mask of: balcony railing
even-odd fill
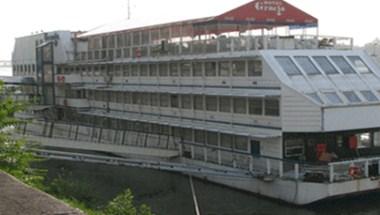
[[[253,155],[247,152],[232,150],[215,146],[186,142],[167,135],[153,134],[129,130],[117,130],[100,127],[65,123],[61,122],[34,121],[24,125],[20,125],[19,130],[23,135],[29,135],[89,142],[122,145],[129,145],[146,148],[167,149],[179,150],[180,154],[191,159],[251,172],[252,176],[258,177],[270,181],[279,178],[286,180],[291,180],[318,183],[337,183],[380,176],[380,157],[364,158],[360,158],[352,160],[317,164],[312,164],[277,158],[266,156],[261,156]]]
[[[81,52],[81,54],[77,53],[75,59],[77,62],[86,61],[112,61],[116,59],[120,59],[152,57],[172,56],[185,55],[193,55],[217,53],[226,53],[273,49],[281,50],[302,49],[328,49],[351,50],[353,47],[353,39],[346,37],[325,36],[305,35],[277,36],[249,36],[229,37],[225,36],[213,37],[206,39],[199,39],[168,41],[161,41],[161,43],[149,44],[126,47],[120,47],[112,49],[102,49],[90,50],[90,52]]]

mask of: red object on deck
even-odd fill
[[[350,136],[349,139],[349,148],[355,150],[357,149],[358,145],[358,140],[356,136]]]
[[[316,145],[317,158],[319,159],[321,155],[327,151],[327,144],[321,143]]]

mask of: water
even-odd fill
[[[12,76],[12,68],[10,67],[0,67],[0,76]]]
[[[74,181],[79,181],[85,184],[91,195],[87,199],[92,199],[92,203],[96,206],[103,205],[123,190],[131,188],[135,196],[135,199],[138,204],[147,203],[157,215],[193,215],[194,213],[191,192],[188,177],[183,175],[152,170],[135,168],[111,166],[63,161],[49,161],[42,164],[49,170],[48,175],[49,180],[57,177],[57,175],[65,175],[65,178]],[[194,184],[202,215],[275,215],[279,214],[290,215],[315,215],[319,214],[334,215],[371,215],[380,214],[380,193],[375,193],[349,198],[319,203],[305,207],[298,207],[262,197],[249,193],[239,191],[203,181],[194,179]]]

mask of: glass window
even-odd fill
[[[351,74],[355,73],[355,72],[351,66],[349,64],[344,58],[345,57],[339,56],[331,56],[331,58],[333,61],[340,69],[344,74]]]
[[[221,134],[220,138],[221,144],[222,147],[232,149],[233,147],[233,136],[228,134]]]
[[[328,59],[327,57],[323,56],[314,56],[313,58],[324,72],[324,73],[328,75],[335,74],[339,74],[338,72]]]
[[[361,73],[372,73],[372,71],[370,69],[359,56],[349,56],[348,58],[360,74]]]
[[[141,95],[142,97],[141,101],[142,103],[140,104],[145,105],[150,105],[150,99],[151,101],[150,94],[148,93],[143,93]]]
[[[131,68],[131,76],[138,76],[139,74],[138,75],[139,71],[139,66],[137,65],[132,65]]]
[[[159,64],[159,76],[163,77],[168,76],[168,67],[166,63],[161,63],[163,64]]]
[[[181,76],[184,77],[190,77],[191,75],[191,63],[187,62],[183,62],[185,63],[181,63]]]
[[[316,67],[309,58],[310,57],[302,56],[298,56],[294,57],[297,62],[301,67],[306,74],[311,75],[321,74],[319,70]]]
[[[136,104],[135,105],[141,104],[141,96],[142,98],[141,93],[132,93],[132,104]]]
[[[191,108],[192,106],[191,99],[191,95],[182,95],[181,98],[181,108],[188,109],[193,109]]]
[[[248,76],[262,76],[262,61],[258,60],[254,60],[252,61],[248,61]]]
[[[142,64],[140,67],[140,76],[143,76],[144,77],[148,76],[148,65],[146,64]]]
[[[160,94],[160,107],[169,107],[169,95],[167,94]]]
[[[270,98],[266,98],[268,99],[265,99],[265,115],[268,116],[279,116],[280,114],[280,106],[279,99]]]
[[[343,95],[347,98],[350,103],[357,103],[361,101],[359,97],[358,97],[354,91],[345,91],[347,92],[343,92]]]
[[[150,64],[149,67],[149,76],[154,77],[158,76],[157,75],[157,65],[155,64]]]
[[[221,112],[225,112],[230,113],[231,111],[231,98],[229,97],[219,97],[219,111]]]
[[[324,94],[328,100],[330,104],[341,104],[342,102],[342,101],[336,92],[326,92],[328,93],[324,93]]]
[[[234,146],[236,150],[247,151],[248,151],[248,138],[243,136],[234,136]]]
[[[233,76],[242,77],[246,76],[246,65],[245,61],[233,61],[232,64],[232,72]]]
[[[277,56],[275,57],[277,61],[280,65],[285,73],[289,75],[301,75],[301,73],[297,66],[294,63],[291,59],[290,57],[286,56]]]
[[[361,91],[361,93],[366,100],[370,102],[378,101],[378,98],[370,91]]]
[[[170,99],[171,101],[171,107],[174,108],[178,108],[179,106],[179,99],[178,95],[171,95]]]
[[[206,136],[205,131],[201,130],[194,130],[194,132],[195,142],[198,143],[204,144],[206,141]]]
[[[206,96],[206,110],[209,111],[217,111],[217,97],[215,96]]]
[[[124,95],[124,102],[127,104],[131,104],[132,102],[132,93],[128,92],[125,92]]]
[[[259,98],[253,98],[249,99],[249,113],[252,115],[262,115],[263,113],[263,99]]]
[[[235,98],[233,99],[234,105],[234,113],[245,114],[247,113],[247,102],[246,98]]]
[[[215,132],[207,132],[207,144],[210,145],[218,145],[218,134]]]
[[[216,76],[216,62],[206,62],[205,65],[205,76],[210,76],[208,77],[215,76]]]
[[[316,102],[320,104],[323,104],[323,102],[320,97],[319,97],[317,93],[310,93],[306,94],[306,95],[311,98]]]
[[[157,93],[151,93],[151,97],[150,95],[151,99],[151,105],[154,106],[159,106],[159,94]]]
[[[228,77],[230,76],[230,64],[227,60],[226,62],[219,62],[219,76]]]
[[[193,97],[194,101],[194,109],[197,110],[203,110],[203,96],[200,96],[198,95]]]
[[[170,66],[170,76],[175,77],[179,76],[178,75],[178,64],[176,63],[171,63]]]
[[[193,68],[193,76],[198,77],[202,77],[203,75],[203,67],[201,62],[196,62],[192,64]]]

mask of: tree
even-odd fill
[[[150,208],[146,205],[142,205],[137,209],[134,205],[134,198],[132,193],[130,189],[127,190],[119,195],[108,204],[104,211],[104,215],[153,215]]]
[[[15,101],[12,97],[12,92],[7,91],[2,82],[0,82],[0,169],[7,172],[12,175],[13,175],[26,183],[37,186],[41,185],[42,180],[42,176],[38,170],[34,170],[30,167],[30,163],[37,160],[33,153],[29,151],[24,140],[16,139],[12,137],[12,132],[15,128],[21,121],[15,118],[15,113],[23,110],[25,106],[23,103]]]

